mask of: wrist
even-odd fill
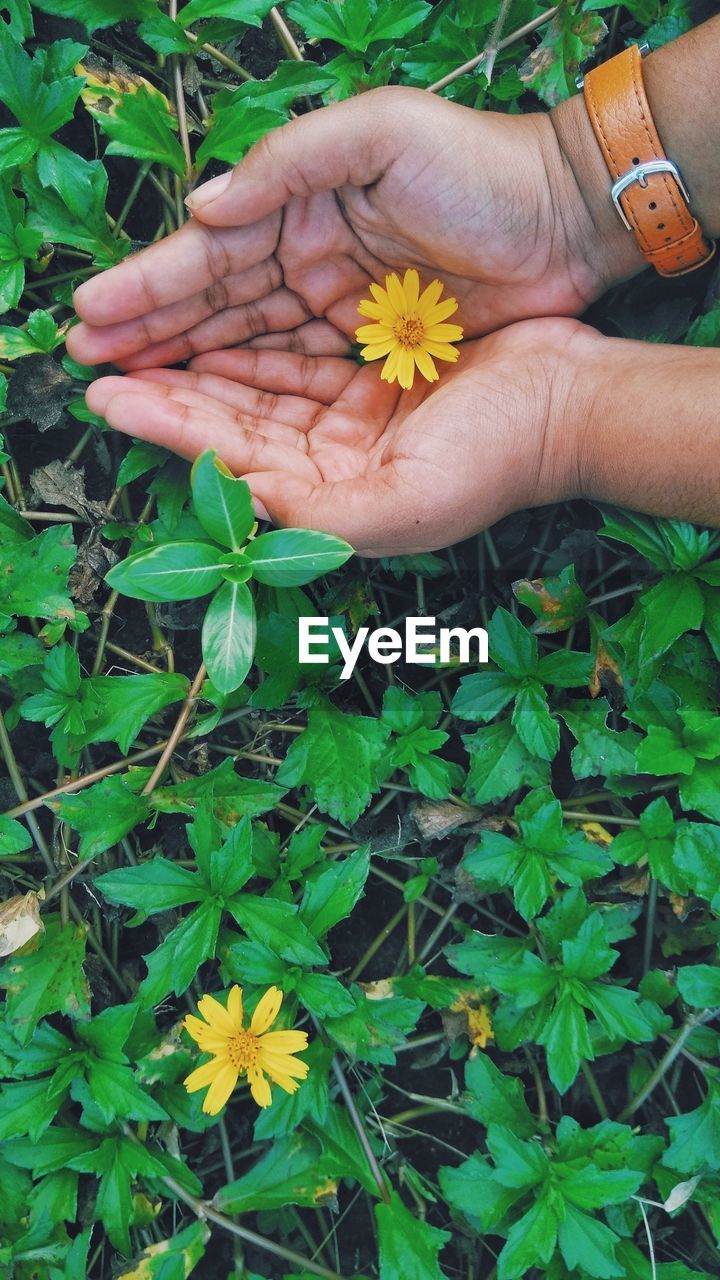
[[[614,285],[641,272],[647,265],[632,233],[625,228],[610,197],[611,178],[596,139],[582,95],[578,94],[548,113],[548,146],[551,154],[555,152],[552,170],[555,175],[554,205],[563,226],[566,241],[569,267],[581,281],[590,302]]]

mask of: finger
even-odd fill
[[[314,111],[267,135],[253,147],[233,171],[196,189],[187,200],[194,216],[211,226],[248,225],[280,208],[293,196],[306,197],[314,193],[340,188],[348,183],[361,187],[377,181],[405,143],[401,131],[395,127],[397,104],[389,99],[398,90],[382,90]]]
[[[119,367],[128,370],[179,363],[201,352],[239,344],[269,332],[291,330],[305,322],[309,313],[302,301],[289,290],[282,288],[264,298],[222,311],[180,334],[163,342],[155,343],[117,362]]]
[[[347,336],[328,321],[312,320],[291,329],[275,332],[269,332],[250,340],[247,345],[254,349],[264,349],[288,351],[315,356],[343,356],[350,353],[351,343]]]
[[[75,307],[82,320],[92,325],[101,326],[129,320],[187,298],[232,275],[233,262],[248,268],[269,257],[276,249],[281,219],[275,215],[243,228],[231,228],[220,233],[192,220],[159,244],[153,245],[99,276],[80,285],[74,296]]]
[[[208,286],[199,293],[131,320],[100,326],[81,323],[69,332],[67,344],[69,353],[82,364],[98,364],[123,359],[193,328],[209,317],[228,308],[253,302],[277,290],[282,282],[282,271],[276,259],[271,257],[252,267]]]
[[[291,428],[294,432],[308,430],[314,425],[325,406],[305,397],[279,394],[271,390],[261,390],[215,374],[198,372],[191,370],[153,369],[127,375],[131,380],[140,379],[188,393],[192,392],[227,408],[229,412],[242,414]]]
[[[276,417],[265,417],[235,407],[219,398],[200,392],[192,383],[192,375],[186,375],[184,371],[160,371],[156,373],[175,372],[175,379],[165,380],[161,377],[145,379],[137,375],[129,375],[133,380],[132,386],[142,385],[144,393],[162,398],[168,398],[176,402],[234,423],[245,425],[252,419],[255,429],[266,438],[282,442],[292,447],[299,447],[299,428]]]
[[[256,469],[284,470],[315,483],[319,478],[317,469],[305,452],[305,435],[296,432],[294,445],[271,438],[272,425],[248,416],[241,420],[217,413],[210,401],[207,406],[189,405],[170,395],[161,394],[163,389],[156,385],[117,377],[98,379],[87,389],[86,398],[90,411],[103,417],[110,426],[124,433],[158,444],[190,460],[212,447],[236,475]]]
[[[331,356],[317,358],[294,352],[266,350],[245,347],[232,350],[211,351],[194,358],[190,366],[193,371],[212,373],[250,386],[284,395],[301,396],[326,405],[333,404],[358,372],[355,362]]]

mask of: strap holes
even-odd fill
[[[640,163],[639,158],[638,156],[632,158],[632,163],[633,165],[637,165]]]
[[[665,237],[665,243],[671,243],[672,238],[670,236],[666,236],[668,237]]]
[[[657,225],[657,229],[663,229],[665,228],[665,224],[666,223],[662,222],[658,224]]]
[[[650,202],[648,207],[652,210],[656,209],[657,205],[655,201],[651,201],[653,202]]]

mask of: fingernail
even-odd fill
[[[222,195],[230,184],[232,173],[228,172],[211,179],[186,197],[185,202],[192,212],[202,208]]]

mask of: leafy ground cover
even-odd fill
[[[83,406],[86,371],[62,353],[74,285],[177,226],[186,182],[213,175],[295,112],[391,81],[436,89],[471,107],[518,111],[561,100],[587,58],[647,32],[655,44],[679,34],[705,13],[682,0],[565,4],[551,17],[532,1],[293,0],[277,12],[264,0],[191,0],[183,7],[146,0],[11,0],[0,7],[0,290],[8,320],[0,330],[4,404],[0,530],[1,817],[0,822],[0,1274],[14,1280],[112,1277],[393,1280],[706,1280],[717,1273],[720,1218],[719,926],[720,900],[720,533],[577,504],[515,515],[478,538],[441,554],[361,564],[336,539],[254,531],[246,491],[205,456],[194,470],[155,447],[118,439]],[[450,626],[489,626],[492,664],[380,667],[363,658],[353,674],[296,662],[296,617],[315,612],[352,631],[429,613]],[[717,278],[642,279],[604,299],[591,318],[608,331],[655,341],[720,342]],[[241,1081],[226,1107],[201,1108],[212,1072],[189,1093],[213,1019],[242,1063],[265,1063],[264,1083]],[[279,1032],[306,1076],[295,1091],[285,1063],[255,1054],[254,1038]],[[455,74],[481,48],[491,52],[474,71]]]

